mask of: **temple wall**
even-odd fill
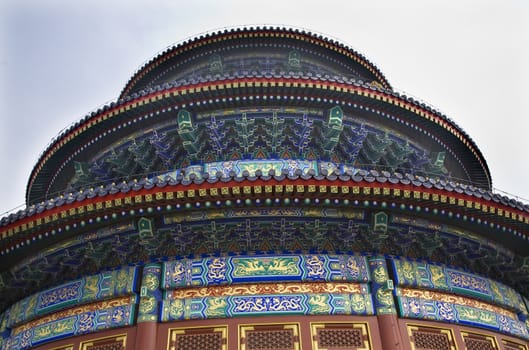
[[[238,255],[171,260],[134,267],[126,267],[78,279],[30,296],[15,304],[2,315],[2,349],[62,349],[261,349],[262,344],[277,344],[276,349],[338,349],[345,346],[352,349],[477,349],[528,349],[528,309],[525,301],[516,291],[496,281],[442,265],[408,259],[352,254],[261,254],[257,255]]]

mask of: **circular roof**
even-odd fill
[[[262,107],[270,109],[285,106],[317,110],[317,129],[321,129],[323,114],[339,105],[344,111],[344,117],[352,132],[357,132],[365,124],[371,128],[371,138],[380,148],[385,144],[397,146],[397,152],[388,146],[387,157],[399,158],[405,153],[414,157],[430,157],[419,163],[431,168],[432,162],[448,176],[454,176],[479,187],[490,189],[491,183],[489,169],[483,156],[470,137],[450,119],[425,104],[395,92],[377,67],[360,54],[343,44],[321,36],[300,30],[264,27],[231,29],[204,35],[167,49],[140,68],[127,83],[118,100],[86,116],[56,138],[43,153],[31,174],[27,188],[27,204],[34,204],[68,190],[77,172],[85,171],[84,166],[97,166],[96,160],[107,161],[104,153],[118,152],[125,147],[132,152],[127,159],[135,164],[120,170],[126,176],[158,173],[187,166],[189,161],[202,164],[212,160],[202,149],[201,157],[194,156],[180,162],[165,163],[161,166],[144,166],[144,161],[137,153],[143,149],[135,143],[166,129],[167,123],[172,123],[174,131],[180,129],[175,117],[179,110],[187,109],[196,118],[203,118],[192,123],[206,136],[199,140],[206,148],[217,141],[208,130],[210,122],[204,119],[207,114],[222,110]],[[317,158],[338,162],[359,163],[358,159],[345,160],[328,152],[331,148],[313,140],[312,146],[321,152],[314,152]],[[376,156],[377,167],[392,162]],[[414,154],[410,153],[407,143],[418,144]],[[335,146],[353,139],[338,137]],[[225,160],[228,155],[227,150],[213,162]],[[372,159],[369,154],[360,159],[363,163]],[[292,158],[302,159],[306,156],[301,152]],[[117,180],[116,172],[105,177]],[[390,140],[383,134],[389,131],[393,135]],[[113,161],[120,162],[120,158],[112,154]],[[330,130],[325,137],[336,137]],[[300,140],[286,139],[298,145]],[[386,169],[396,170],[390,163]],[[149,154],[159,154],[155,148]],[[445,172],[443,161],[449,165]],[[412,161],[407,167],[415,168]]]
[[[212,253],[211,244],[222,252],[243,251],[307,251],[311,250],[342,251],[344,237],[349,237],[348,249],[426,259],[439,263],[456,265],[506,282],[527,294],[528,265],[520,263],[529,250],[529,205],[490,192],[490,175],[485,159],[471,138],[454,122],[431,107],[394,91],[376,67],[350,48],[332,40],[298,30],[262,28],[243,28],[208,34],[167,49],[136,72],[117,100],[83,118],[56,138],[41,156],[31,174],[27,190],[27,208],[0,220],[0,275],[7,291],[22,290],[27,296],[50,283],[57,285],[79,273],[86,275],[99,270],[169,256]],[[141,235],[136,224],[148,217],[158,228],[156,236]],[[390,215],[386,234],[370,227],[382,211]],[[241,233],[250,227],[262,240],[249,244]],[[0,311],[17,296],[8,292],[11,300],[0,300]],[[295,236],[282,240],[286,225]],[[215,235],[219,232],[232,234],[229,238]],[[314,242],[314,232],[325,233]],[[93,175],[102,181],[94,186]],[[465,181],[452,181],[455,176]]]
[[[370,82],[375,81],[388,90],[392,88],[380,70],[363,55],[342,43],[321,35],[300,29],[265,27],[244,27],[242,28],[233,28],[204,34],[177,44],[168,48],[150,60],[137,70],[125,86],[120,95],[120,99],[132,93],[144,89],[163,69],[178,64],[182,57],[205,48],[214,51],[222,46],[233,45],[247,46],[253,43],[262,43],[268,41],[281,45],[291,44],[293,48],[303,44],[319,49],[324,52],[338,56],[350,66],[356,66],[361,72],[362,76]]]

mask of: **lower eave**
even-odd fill
[[[52,232],[63,232],[72,237],[81,232],[93,222],[99,221],[102,217],[118,220],[124,216],[133,217],[146,216],[144,209],[175,210],[198,212],[206,210],[216,205],[250,207],[266,205],[266,200],[274,200],[269,204],[284,206],[303,206],[307,198],[310,205],[334,207],[338,206],[367,208],[383,211],[389,214],[402,212],[466,228],[487,240],[493,241],[511,250],[522,257],[529,256],[529,213],[492,200],[434,187],[418,186],[412,183],[405,184],[387,181],[381,182],[369,177],[363,178],[331,175],[326,177],[291,177],[281,176],[244,177],[212,181],[190,180],[156,186],[152,184],[117,188],[115,193],[98,196],[88,193],[86,198],[45,210],[14,222],[0,228],[0,260],[4,268],[17,262],[12,257],[24,252],[34,252],[32,246],[42,246],[47,239],[52,240]]]

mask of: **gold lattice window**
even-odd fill
[[[292,324],[266,324],[244,325],[239,326],[240,341],[239,348],[242,350],[301,350],[300,344],[299,325],[300,324],[294,323]]]
[[[526,345],[516,342],[509,340],[503,339],[502,342],[505,350],[528,350],[528,349],[527,345]]]
[[[368,323],[358,322],[353,323],[311,323],[311,332],[313,347],[314,350],[341,350],[345,349],[356,350],[371,350],[372,348],[370,342]]]
[[[92,339],[88,341],[82,342],[80,345],[80,350],[126,350],[126,335],[124,334],[122,335],[114,336],[102,338]]]
[[[169,350],[227,350],[227,326],[216,326],[214,327],[200,327],[174,328],[169,330]]]
[[[497,350],[498,348],[497,342],[495,337],[493,336],[467,332],[460,332],[464,340],[465,344],[467,350]]]
[[[415,325],[408,325],[408,334],[410,338],[411,346],[413,350],[456,350],[456,347],[452,331],[448,329]]]

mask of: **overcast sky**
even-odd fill
[[[110,1],[0,0],[0,184],[0,214],[24,204],[26,184],[40,153],[61,130],[98,107],[115,99],[135,70],[165,47],[199,33],[225,27],[252,24],[292,25],[327,34],[351,46],[366,56],[380,68],[393,87],[419,98],[444,112],[470,135],[485,156],[492,174],[493,186],[514,196],[529,198],[529,0],[384,1],[289,1],[285,0],[235,1]]]

